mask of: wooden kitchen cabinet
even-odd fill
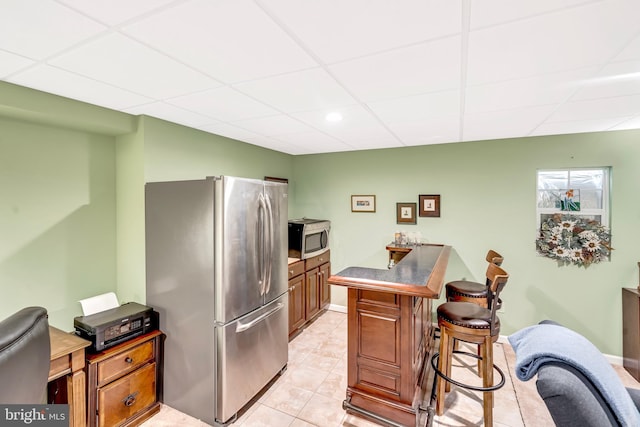
[[[319,285],[320,293],[320,305],[321,309],[326,308],[330,303],[331,298],[330,287],[328,280],[330,276],[330,262],[322,264],[319,268],[320,281]]]
[[[330,252],[328,251],[320,255],[294,263],[289,265],[289,332],[290,338],[298,332],[310,321],[311,321],[327,308],[330,303],[331,295],[328,280],[330,273]],[[303,266],[302,273],[298,275],[300,266]]]
[[[330,267],[330,252],[328,251],[320,255],[305,260],[306,280],[306,284],[305,288],[306,294],[306,321],[310,321],[326,308],[330,302],[330,290],[328,282]]]
[[[160,401],[162,397],[162,331],[153,331],[100,352],[87,354],[86,363],[88,411],[87,423],[91,427],[137,426],[160,410]]]
[[[300,327],[305,324],[305,278],[304,261],[301,260],[288,265],[289,275],[288,289],[289,295],[289,334],[290,336]]]
[[[318,268],[311,269],[305,273],[305,280],[306,284],[305,289],[306,292],[305,301],[306,314],[307,320],[310,320],[320,312],[320,274]]]

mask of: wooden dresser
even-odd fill
[[[92,427],[135,426],[141,423],[159,411],[162,397],[162,345],[163,333],[155,330],[98,353],[88,353],[86,369],[87,373],[88,425]]]

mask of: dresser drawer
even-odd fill
[[[155,403],[156,399],[156,364],[153,362],[142,367],[136,371],[104,387],[98,389],[98,417],[100,426],[118,426],[137,413]]]
[[[121,353],[115,355],[106,360],[102,361],[97,364],[97,374],[98,386],[101,386],[129,372],[146,363],[154,358],[154,341],[148,341]]]
[[[288,265],[288,278],[290,279],[294,277],[298,276],[304,273],[305,269],[305,265],[304,261],[298,261]]]

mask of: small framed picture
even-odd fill
[[[416,224],[416,203],[397,203],[397,224]]]
[[[351,212],[376,212],[376,195],[351,195]]]
[[[419,217],[440,217],[440,195],[419,195]]]

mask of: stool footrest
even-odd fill
[[[497,390],[504,386],[505,382],[505,376],[502,370],[493,363],[493,368],[497,371],[501,378],[499,383],[489,387],[481,387],[462,383],[449,377],[438,369],[437,364],[440,355],[439,351],[431,357],[431,364],[436,375],[440,377],[446,381],[463,388],[473,390],[475,391],[488,392]],[[470,356],[480,360],[483,358],[475,354],[454,349],[453,354],[462,354]]]

